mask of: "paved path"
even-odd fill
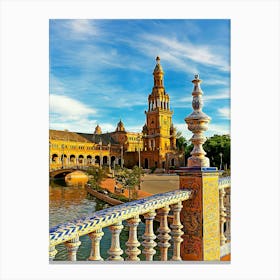
[[[175,175],[159,174],[148,174],[144,176],[143,181],[141,184],[141,190],[153,194],[161,193],[175,190],[179,189],[179,176]]]
[[[137,191],[137,197],[138,199],[146,197],[154,194],[166,192],[171,191],[178,189],[179,189],[179,176],[169,175],[163,174],[165,175],[163,175],[148,174],[143,177],[143,180],[141,184],[141,189]],[[108,190],[113,193],[115,193],[115,179],[109,178],[108,178],[101,183],[101,187]],[[130,193],[125,188],[124,193],[121,194],[128,198]],[[117,186],[121,187],[120,185]]]

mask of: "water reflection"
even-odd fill
[[[72,221],[85,216],[91,216],[95,212],[110,206],[102,201],[92,196],[88,195],[84,186],[67,186],[64,180],[60,180],[50,181],[49,192],[49,226],[52,227],[58,224]],[[91,241],[88,235],[80,237],[81,245],[77,253],[77,260],[87,260],[90,254],[91,248]],[[101,255],[104,260],[109,257],[107,252],[111,245],[111,234],[109,228],[103,228],[104,234],[100,244],[101,251]],[[129,234],[129,228],[125,220],[123,223],[124,227],[120,235],[120,241],[121,247],[125,252],[125,243],[127,242]],[[67,260],[67,251],[63,243],[56,246],[57,253],[55,259],[63,261]],[[145,230],[145,226],[142,221],[137,228],[138,240],[142,242],[142,236]],[[159,251],[156,247],[156,255],[154,256],[154,260],[159,260]],[[158,223],[154,223],[154,232],[156,233],[158,227]],[[145,260],[145,256],[142,254],[138,256],[141,260]],[[122,256],[125,260],[127,256],[124,251]],[[138,248],[142,251],[143,249],[142,245]],[[171,250],[169,250],[169,255],[170,257]]]
[[[84,185],[76,186],[67,186],[64,180],[56,180],[54,181],[50,181],[49,192],[49,226],[51,227],[56,225],[60,223],[68,222],[81,217],[86,216],[92,215],[95,211],[98,211],[104,208],[105,203],[87,194],[87,192]]]

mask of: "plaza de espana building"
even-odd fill
[[[173,111],[170,108],[170,96],[166,93],[163,81],[164,73],[158,56],[155,68],[153,72],[154,80],[154,85],[151,93],[148,97],[148,108],[145,112],[146,118],[146,122],[142,129],[142,133],[132,132],[127,132],[122,121],[119,121],[114,132],[103,133],[101,128],[98,124],[93,133],[85,133],[56,130],[49,130],[49,142],[50,170],[64,168],[90,166],[91,165],[105,165],[114,167],[116,165],[128,167],[139,166],[139,158],[142,167],[146,169],[151,168],[156,168],[159,170],[163,170],[184,165],[184,154],[176,149],[176,131],[173,125],[172,120]]]

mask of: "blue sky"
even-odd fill
[[[192,135],[187,129],[184,118],[192,112],[191,102],[193,85],[191,82],[195,73],[199,73],[200,77],[203,81],[201,85],[203,91],[204,106],[203,111],[212,118],[206,136],[229,133],[230,129],[230,20],[85,20],[74,20],[50,20],[50,128],[61,130],[67,129],[71,131],[92,133],[98,123],[104,132],[115,130],[117,122],[121,119],[124,123],[127,131],[140,132],[146,120],[144,112],[147,108],[147,99],[152,90],[153,84],[153,77],[152,73],[156,63],[155,56],[160,56],[163,69],[165,73],[164,80],[165,88],[170,97],[171,108],[174,112],[173,123],[188,139]]]

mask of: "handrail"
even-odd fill
[[[61,224],[51,228],[49,231],[49,246],[52,247],[61,243],[74,239],[78,236],[82,236],[100,229],[134,217],[138,215],[142,215],[154,210],[162,208],[168,205],[174,204],[191,198],[192,191],[188,189],[178,190],[154,195],[134,201],[129,202],[108,208],[95,212],[93,216],[81,218],[67,223]]]
[[[231,185],[231,177],[230,176],[226,177],[219,178],[218,186],[219,184],[219,189],[226,188],[230,187]]]

